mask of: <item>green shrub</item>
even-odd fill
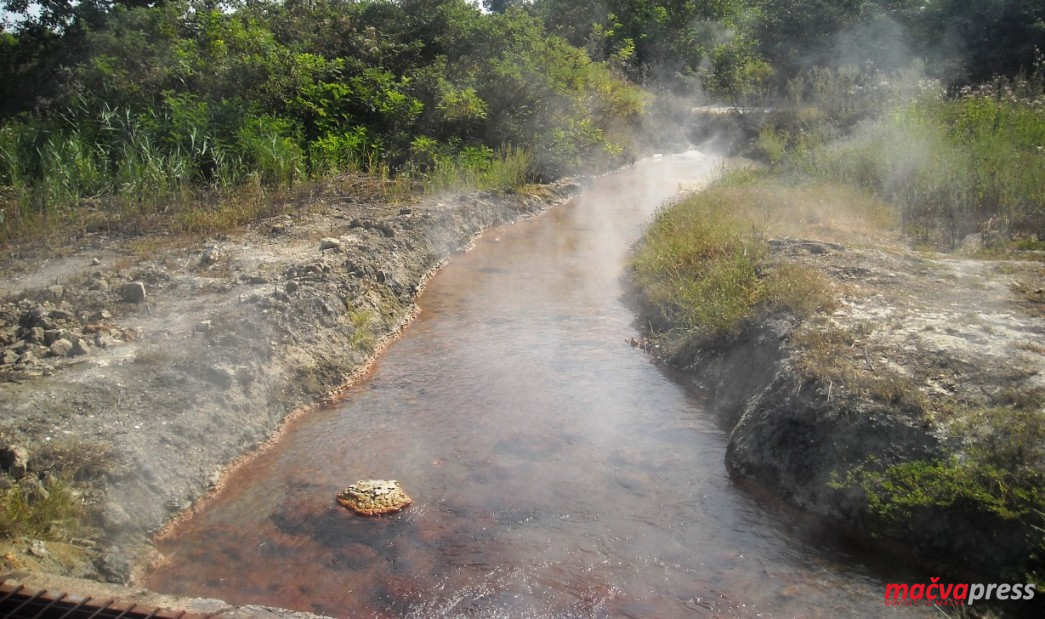
[[[54,479],[43,484],[44,493],[34,490],[29,490],[24,484],[18,483],[0,493],[0,537],[26,536],[38,539],[61,540],[68,539],[80,525],[83,514],[82,502],[67,483]]]
[[[1045,418],[1039,410],[1021,410],[1005,406],[960,412],[951,432],[965,443],[962,452],[944,459],[906,461],[879,470],[872,464],[849,471],[845,483],[836,483],[836,487],[856,486],[863,490],[874,529],[886,535],[906,536],[913,528],[934,523],[938,530],[946,520],[950,525],[984,533],[986,540],[970,540],[967,544],[997,544],[990,536],[1008,540],[1014,547],[995,549],[997,556],[1022,555],[1017,564],[1001,566],[1015,577],[1040,578],[1045,567]],[[941,536],[954,540],[957,530],[939,529]],[[1027,548],[1027,553],[1014,552],[1016,547]]]
[[[954,248],[969,234],[979,232],[988,243],[1022,237],[1045,238],[1045,115],[1041,115],[1045,94],[1035,99],[1021,99],[994,88],[982,88],[953,99],[924,98],[881,119],[863,123],[847,138],[794,156],[793,166],[817,177],[851,183],[878,194],[895,205],[900,212],[904,231],[917,239]]]

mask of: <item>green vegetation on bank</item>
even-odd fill
[[[32,484],[15,483],[11,488],[0,491],[0,537],[24,536],[36,539],[49,540],[63,540],[68,539],[79,532],[84,511],[80,498],[75,491],[68,483],[56,479],[45,482],[36,481]]]
[[[904,539],[925,522],[935,522],[943,534],[950,526],[957,530],[975,532],[980,539],[958,540],[957,546],[971,548],[1002,548],[1002,554],[1012,548],[1029,547],[1030,553],[1013,564],[1003,566],[1008,572],[1005,577],[1045,585],[1045,422],[1038,402],[1036,407],[1006,406],[964,412],[960,417],[960,435],[967,437],[968,444],[961,452],[944,459],[907,461],[882,469],[873,465],[854,469],[838,487],[860,487],[866,495],[875,534]]]
[[[1045,567],[1045,422],[1040,391],[998,385],[979,406],[961,396],[927,388],[919,371],[935,375],[949,369],[930,360],[908,373],[872,361],[865,348],[874,328],[861,324],[838,326],[824,313],[844,291],[825,282],[799,283],[815,270],[793,265],[772,249],[788,237],[839,242],[852,248],[899,242],[940,250],[987,251],[1036,259],[1045,235],[1045,67],[1040,56],[1024,75],[996,78],[982,85],[950,89],[916,73],[875,74],[848,69],[820,68],[795,77],[787,86],[788,96],[762,127],[749,152],[768,164],[767,170],[734,174],[658,214],[634,257],[634,277],[669,359],[686,364],[739,339],[769,315],[784,312],[805,321],[790,332],[789,367],[798,388],[812,385],[811,410],[831,409],[832,397],[842,417],[867,409],[913,422],[926,430],[926,444],[941,443],[937,456],[902,459],[882,453],[869,454],[866,462],[842,462],[831,489],[844,499],[852,524],[872,536],[901,541],[917,549],[971,562],[964,568],[988,570],[1014,580],[1042,583]],[[808,303],[796,307],[780,301],[780,289]]]
[[[211,203],[213,209],[250,186],[269,192],[287,190],[307,180],[360,171],[440,189],[453,185],[502,188],[585,169],[615,165],[623,160],[628,129],[639,121],[647,97],[637,88],[559,37],[548,36],[538,20],[523,11],[486,15],[463,0],[400,2],[326,0],[312,3],[255,3],[224,12],[205,4],[177,1],[151,7],[116,5],[102,16],[78,17],[81,28],[58,32],[27,29],[5,37],[0,50],[6,61],[5,87],[16,77],[28,88],[24,97],[7,100],[8,114],[0,120],[0,238],[8,240],[71,211],[102,211],[111,217]],[[16,70],[42,69],[46,59],[64,78],[40,85]],[[80,53],[65,57],[47,46],[61,42]]]
[[[661,211],[653,221],[633,259],[634,280],[663,323],[687,332],[688,345],[715,345],[733,340],[749,322],[764,312],[786,311],[802,316],[833,306],[833,295],[827,282],[815,270],[771,260],[766,234],[805,206],[803,202],[807,195],[802,188],[760,184],[758,175],[747,171],[731,172],[706,190],[693,194]],[[796,209],[790,213],[777,206],[780,200]]]
[[[46,445],[23,467],[0,474],[4,487],[0,492],[0,537],[26,536],[35,539],[64,541],[86,535],[90,526],[87,521],[95,515],[96,507],[89,502],[82,489],[83,483],[92,482],[114,470],[114,459],[110,449],[104,445],[71,440]]]
[[[860,123],[846,138],[797,151],[786,163],[811,176],[855,185],[876,194],[896,206],[905,232],[915,240],[949,248],[957,247],[969,234],[981,234],[985,244],[1015,242],[1033,249],[1045,236],[1045,65],[1039,64],[1030,79],[1002,80],[974,89],[965,89],[954,98],[929,92],[879,118]]]

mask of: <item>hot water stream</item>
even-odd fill
[[[910,614],[918,609],[890,609],[883,605],[884,582],[903,582],[900,575],[869,567],[864,560],[734,486],[723,464],[726,437],[703,401],[688,393],[625,340],[636,335],[633,313],[621,303],[623,263],[652,213],[684,183],[713,175],[719,162],[696,152],[653,160],[596,180],[583,196],[536,219],[486,233],[473,251],[455,258],[431,282],[419,302],[423,312],[341,404],[298,418],[278,445],[233,474],[225,491],[159,546],[170,561],[150,575],[146,584],[156,591],[291,608],[336,616],[635,616],[816,616]],[[335,492],[357,479],[399,479],[416,503],[400,514],[367,520],[336,505]]]

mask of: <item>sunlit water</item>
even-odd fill
[[[383,357],[370,378],[354,388],[340,405],[300,418],[277,446],[231,476],[229,488],[159,547],[171,562],[150,575],[147,585],[159,591],[294,608],[337,616],[740,616],[885,615],[884,582],[903,582],[897,574],[874,570],[827,539],[734,486],[723,465],[725,438],[705,403],[687,392],[625,340],[636,335],[632,313],[621,303],[623,262],[652,212],[685,182],[698,181],[715,172],[717,162],[696,152],[655,161],[597,180],[582,197],[535,220],[489,232],[473,251],[457,257],[434,278],[420,300],[422,313]],[[401,514],[367,519],[344,510],[333,501],[338,489],[365,477],[399,479],[416,502]]]

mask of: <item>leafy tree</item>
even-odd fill
[[[1045,4],[1039,0],[940,0],[932,2],[911,2],[906,8],[905,17],[917,40],[923,42],[919,50],[939,75],[960,82],[981,82],[995,75],[1013,75],[1031,70],[1034,62],[1036,50],[1045,51]]]

